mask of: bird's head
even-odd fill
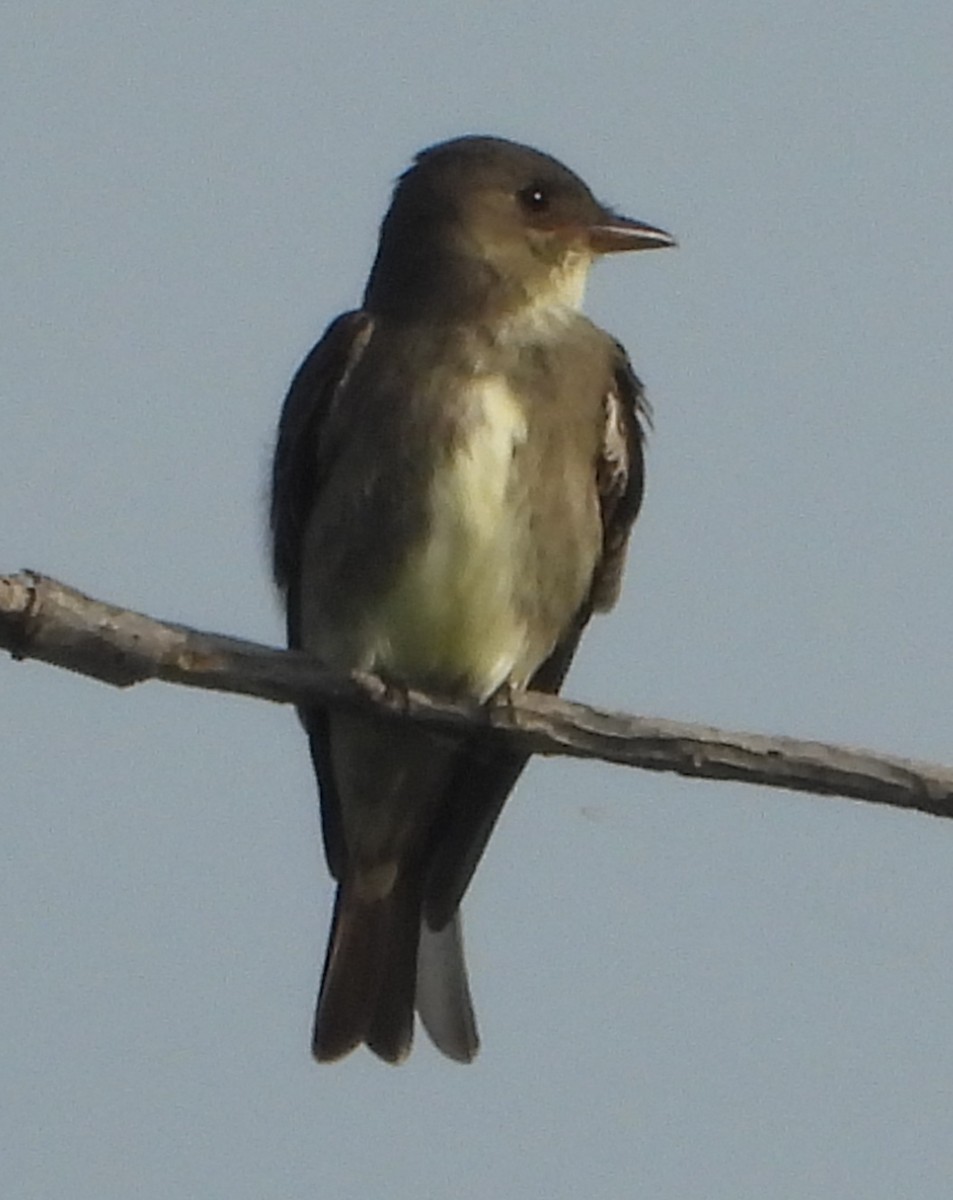
[[[370,308],[383,291],[392,300],[429,301],[438,306],[466,302],[477,307],[509,309],[527,306],[579,308],[589,267],[597,257],[607,253],[672,246],[675,239],[661,229],[618,215],[598,201],[584,182],[556,159],[525,146],[498,138],[469,136],[438,144],[422,152],[398,182],[390,209],[382,225],[380,249],[367,293]]]

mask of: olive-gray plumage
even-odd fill
[[[341,670],[371,670],[396,684],[484,700],[502,687],[558,691],[588,617],[616,599],[628,535],[642,495],[642,389],[621,346],[579,312],[587,270],[600,253],[672,245],[669,234],[612,213],[561,163],[526,147],[495,138],[465,137],[424,150],[397,184],[361,309],[338,317],[302,365],[284,402],[274,466],[271,513],[275,580],[286,596],[289,643]],[[445,735],[375,717],[316,707],[301,711],[320,788],[326,856],[338,888],[312,1043],[319,1061],[337,1058],[363,1042],[387,1061],[401,1061],[411,1046],[415,1005],[433,1042],[452,1059],[471,1060],[478,1044],[463,956],[458,907],[503,803],[526,759],[478,735]]]

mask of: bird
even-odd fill
[[[281,411],[271,478],[270,526],[273,575],[286,609],[288,645],[341,672],[373,672],[390,685],[480,702],[526,689],[557,693],[591,614],[611,609],[618,596],[630,530],[642,501],[647,407],[644,391],[621,344],[580,312],[588,270],[603,254],[674,246],[671,234],[602,205],[576,173],[545,153],[500,137],[465,135],[423,149],[396,182],[361,305],[333,320],[295,374]],[[480,1046],[463,951],[459,906],[505,801],[528,756],[483,732],[443,732],[376,714],[308,702],[299,709],[319,787],[324,855],[337,887],[313,1030],[312,1053],[319,1062],[336,1061],[363,1043],[384,1062],[400,1063],[410,1052],[417,1013],[434,1046],[451,1060],[470,1062]]]

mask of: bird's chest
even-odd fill
[[[430,477],[425,528],[403,562],[374,619],[379,664],[405,677],[427,679],[488,694],[521,668],[534,654],[525,605],[522,601],[533,525],[525,449],[530,435],[528,414],[503,377],[488,377],[472,383],[451,438],[436,457]]]
[[[472,385],[457,430],[433,474],[429,499],[429,530],[422,549],[423,557],[437,575],[471,574],[473,560],[490,560],[502,565],[511,554],[519,537],[520,470],[522,453],[529,434],[527,416],[521,404],[503,378],[492,377]]]

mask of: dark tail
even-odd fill
[[[390,891],[380,899],[363,899],[350,880],[339,885],[314,1025],[313,1054],[319,1062],[338,1060],[362,1043],[387,1062],[400,1063],[410,1051],[413,1036],[415,999],[428,1033],[441,1052],[458,1061],[470,1061],[477,1052],[478,1038],[468,989],[458,918],[438,935],[426,929],[421,946],[421,900],[419,887],[398,877]]]
[[[420,902],[417,890],[398,878],[389,892],[379,899],[362,899],[349,880],[339,885],[314,1025],[313,1054],[318,1061],[334,1061],[364,1042],[383,1060],[398,1064],[409,1052],[413,1036],[417,954],[420,928]]]

